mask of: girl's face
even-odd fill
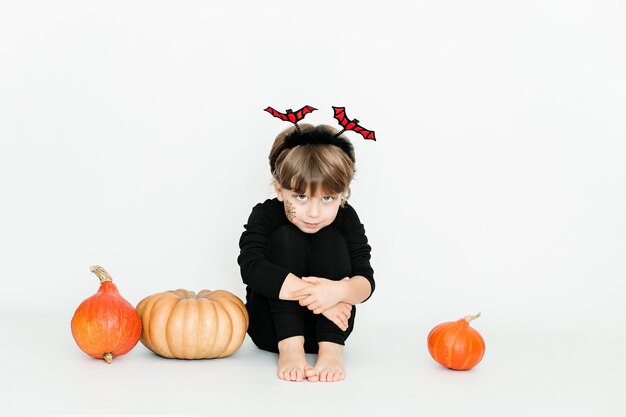
[[[331,195],[326,195],[320,192],[313,196],[309,193],[301,194],[294,191],[283,188],[275,184],[278,200],[284,203],[285,213],[289,221],[299,228],[302,232],[312,234],[331,224],[335,219],[341,204],[341,194]]]

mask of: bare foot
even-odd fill
[[[334,382],[344,380],[345,376],[345,368],[343,354],[343,346],[332,342],[320,342],[319,345],[318,359],[314,368],[317,374],[312,377],[307,379],[313,382],[319,381],[322,382]]]
[[[300,336],[295,336],[279,341],[278,344],[279,355],[278,362],[278,377],[283,380],[290,381],[295,381],[299,382],[310,376],[312,377],[315,372],[313,368],[307,363],[304,348],[304,337]]]

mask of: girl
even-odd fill
[[[370,265],[370,248],[364,229],[354,209],[346,203],[355,170],[355,155],[351,143],[330,126],[297,125],[284,131],[275,140],[269,156],[270,165],[276,197],[254,207],[240,239],[239,263],[243,280],[247,286],[246,305],[250,318],[248,333],[255,344],[261,349],[278,353],[278,378],[290,381],[320,381],[327,382],[343,380],[345,376],[343,353],[345,341],[354,327],[355,306],[369,298],[374,289],[373,271]],[[305,353],[319,353],[314,366],[308,365]]]

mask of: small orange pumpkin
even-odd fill
[[[468,370],[475,366],[482,360],[485,350],[485,343],[479,332],[469,326],[469,323],[480,316],[480,312],[473,316],[469,315],[459,320],[440,324],[432,329],[427,338],[428,349],[433,359],[442,365],[454,370]]]
[[[142,321],[143,329],[140,341],[149,349],[158,355],[168,358],[193,359],[223,358],[230,355],[238,349],[244,341],[249,321],[247,311],[242,301],[236,296],[225,290],[202,290],[198,294],[184,289],[178,289],[155,294],[145,298],[138,303],[136,309]]]
[[[116,286],[105,269],[99,266],[91,266],[90,271],[97,275],[101,283],[97,293],[84,300],[75,311],[71,321],[71,329],[74,339],[81,350],[94,358],[103,359],[110,364],[113,358],[129,352],[138,342],[141,332],[141,321],[132,305],[121,296]]]

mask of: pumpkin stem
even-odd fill
[[[100,280],[101,283],[107,282],[111,282],[112,280],[111,276],[108,273],[105,269],[100,266],[95,265],[90,267],[90,271],[95,274],[97,275]]]
[[[467,324],[468,323],[480,317],[481,313],[480,312],[475,315],[468,315],[463,318],[466,320]]]
[[[197,294],[193,291],[188,290],[184,289],[180,289],[173,291],[169,291],[184,299],[195,299],[197,298]]]
[[[103,358],[107,364],[111,364],[112,362],[113,356],[111,352],[110,352],[103,354]]]

